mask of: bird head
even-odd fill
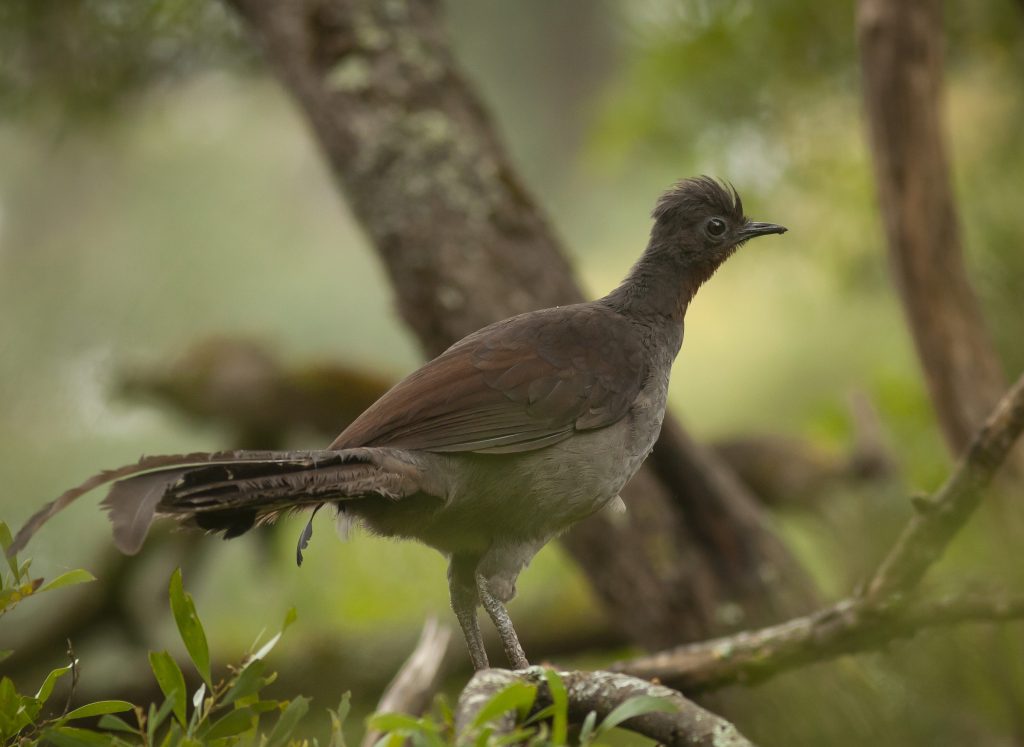
[[[651,244],[670,251],[688,265],[701,267],[712,272],[740,246],[750,239],[767,234],[782,234],[788,230],[783,226],[749,220],[744,214],[742,202],[735,189],[706,176],[681,180],[660,197],[652,213],[655,223],[651,235]]]

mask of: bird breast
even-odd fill
[[[577,432],[573,437],[543,449],[513,454],[420,454],[428,473],[446,475],[440,499],[412,498],[391,503],[370,519],[371,529],[383,534],[413,537],[444,552],[481,553],[498,544],[541,544],[591,514],[616,497],[653,448],[664,417],[668,383],[667,372],[650,378],[625,417],[605,428]]]

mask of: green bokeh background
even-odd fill
[[[0,439],[0,517],[17,526],[42,502],[93,472],[151,454],[232,447],[225,433],[110,396],[115,374],[130,365],[170,360],[197,339],[218,335],[255,339],[293,363],[329,358],[397,378],[418,364],[420,351],[398,318],[382,268],[337,194],[299,113],[255,59],[229,17],[197,2],[157,3],[148,22],[124,2],[73,3],[36,12],[29,1],[8,3],[0,46],[9,73],[0,79]],[[860,108],[851,3],[776,2],[478,2],[459,0],[447,6],[458,59],[486,98],[517,163],[565,241],[589,292],[602,295],[617,282],[644,246],[653,199],[677,177],[707,172],[735,183],[752,217],[786,224],[791,233],[750,246],[723,268],[693,304],[671,387],[672,407],[701,438],[771,431],[803,437],[837,451],[852,437],[846,403],[851,392],[865,392],[876,406],[909,490],[935,488],[949,466],[888,274]],[[353,671],[401,660],[427,613],[448,614],[443,559],[427,549],[357,534],[337,542],[324,515],[301,570],[291,560],[301,518],[274,535],[271,551],[249,538],[227,544],[208,539],[203,561],[187,579],[221,660],[238,659],[255,636],[295,605],[300,617],[275,655],[283,662],[320,650],[341,651]],[[990,4],[948,3],[949,73],[946,113],[970,272],[1009,375],[1024,367],[1024,215],[1021,211],[1024,12],[1008,0]],[[512,611],[520,628],[603,627],[602,617],[580,574],[554,545],[524,573]],[[46,576],[92,563],[110,543],[105,519],[88,497],[49,524],[30,547],[36,571]],[[845,577],[815,520],[782,515],[782,529],[830,592],[844,592]],[[161,646],[176,646],[164,603],[166,579],[180,558],[167,552],[151,558],[137,596]],[[114,637],[82,653],[86,675],[111,687],[145,678],[145,661],[129,664]],[[40,621],[62,614],[59,597],[17,610],[0,631],[3,648],[14,647]],[[51,37],[36,32],[70,12],[78,29]],[[907,512],[902,494],[879,497],[894,516]],[[1002,725],[1004,705],[976,706]],[[40,49],[44,65],[26,64],[26,49]],[[346,673],[336,673],[327,690],[346,689]]]

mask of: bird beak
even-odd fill
[[[783,226],[775,224],[762,222],[748,221],[738,232],[741,241],[745,241],[752,238],[769,234],[784,234],[788,229]]]

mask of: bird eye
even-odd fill
[[[717,217],[713,217],[708,220],[705,225],[705,230],[708,235],[715,238],[721,237],[725,232],[727,227],[725,221]]]

